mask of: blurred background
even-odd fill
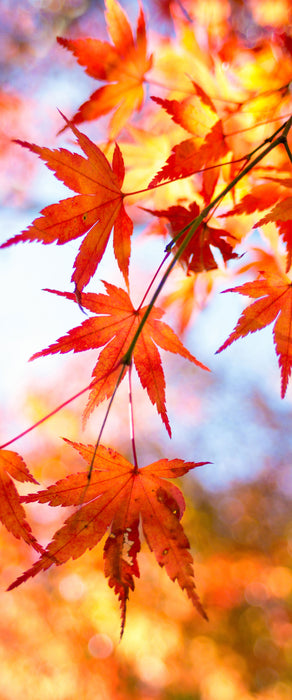
[[[142,466],[162,457],[211,462],[180,481],[187,505],[183,523],[194,555],[197,590],[210,618],[208,623],[200,619],[178,586],[169,581],[145,546],[140,555],[141,578],[130,597],[125,635],[119,644],[119,606],[104,577],[101,545],[78,560],[44,573],[8,594],[4,590],[34,559],[34,553],[0,527],[1,556],[0,699],[95,700],[151,700],[290,700],[292,693],[292,612],[291,427],[292,409],[290,388],[283,403],[279,397],[279,371],[269,328],[215,356],[215,352],[233,328],[243,305],[235,296],[218,294],[231,283],[222,275],[209,298],[203,300],[183,338],[186,347],[213,371],[208,374],[190,367],[185,360],[162,353],[167,383],[167,405],[174,438],[170,441],[138,383],[134,390],[138,456]],[[72,147],[72,136],[56,134],[62,126],[58,108],[69,118],[96,87],[71,55],[56,43],[56,36],[92,36],[108,41],[103,3],[86,0],[1,0],[1,51],[0,132],[1,242],[25,229],[44,207],[69,193],[33,155],[10,141],[15,138],[53,147]],[[69,289],[72,265],[80,241],[64,246],[19,245],[0,252],[1,337],[0,425],[3,444],[88,384],[96,354],[44,358],[28,364],[30,356],[85,319],[76,305],[43,292],[43,288]],[[150,49],[155,50],[158,29],[165,37],[175,35],[174,16],[194,16],[224,46],[226,26],[245,48],[257,51],[261,42],[284,28],[290,4],[263,2],[218,1],[202,2],[152,2],[145,3]],[[86,400],[83,396],[10,448],[21,452],[34,476],[43,486],[85,467],[58,436],[94,443],[106,409],[100,405],[82,432],[81,416]],[[143,219],[137,225],[131,283],[138,301],[152,276],[154,256],[160,263],[165,243],[158,238],[143,236]],[[102,439],[131,460],[127,411],[127,386],[121,386]],[[65,518],[62,509],[33,504],[26,510],[35,535],[45,546]],[[98,270],[98,278],[124,285],[110,250]],[[84,130],[100,144],[105,140],[105,121],[84,126]],[[121,4],[135,27],[139,2],[126,2]],[[101,292],[102,283],[95,280],[88,288]],[[165,319],[175,325],[176,317],[170,310]]]

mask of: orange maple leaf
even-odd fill
[[[100,354],[92,374],[94,378],[90,397],[85,413],[85,418],[103,400],[112,396],[120,374],[125,354],[131,343],[147,308],[143,307],[135,310],[127,292],[107,282],[103,282],[108,294],[82,293],[82,306],[96,315],[86,320],[79,326],[74,328],[47,348],[33,355],[31,359],[57,353],[78,352],[107,345]],[[160,320],[164,313],[161,309],[154,307],[138,339],[133,352],[133,359],[142,386],[146,389],[151,402],[155,405],[170,436],[171,432],[166,409],[165,390],[165,380],[157,345],[163,349],[181,355],[203,369],[208,370],[184,346],[171,328]],[[46,290],[75,302],[74,293]]]
[[[58,42],[76,56],[79,64],[86,67],[86,72],[94,78],[111,83],[101,87],[93,93],[88,101],[81,105],[77,113],[73,117],[71,122],[75,124],[99,118],[115,109],[115,113],[110,122],[109,129],[109,136],[111,140],[115,139],[135,109],[140,110],[144,99],[143,87],[144,75],[152,67],[152,57],[147,57],[146,33],[144,15],[141,6],[137,24],[136,44],[126,15],[116,0],[106,0],[105,4],[107,8],[106,16],[109,34],[115,46],[96,39],[87,38],[74,40],[69,40],[58,37]]]
[[[245,309],[240,317],[236,326],[230,336],[218,350],[219,353],[236,340],[265,327],[274,321],[273,336],[281,374],[281,399],[285,396],[292,366],[292,284],[288,277],[276,272],[272,273],[266,272],[261,274],[261,278],[232,289],[223,290],[227,292],[236,292],[258,299]]]
[[[94,463],[89,483],[87,472],[72,474],[44,490],[24,497],[23,501],[27,503],[36,501],[54,506],[79,506],[78,510],[70,516],[56,533],[37,562],[9,586],[10,590],[54,564],[60,565],[71,558],[76,559],[88,549],[92,549],[111,528],[104,546],[104,562],[105,574],[109,579],[109,586],[114,588],[121,605],[121,635],[123,634],[129,589],[134,590],[134,576],[139,577],[137,555],[140,549],[139,522],[141,518],[143,532],[149,548],[153,551],[160,566],[164,566],[170,579],[179,583],[199,612],[207,618],[195,590],[194,574],[189,542],[180,523],[185,507],[184,499],[180,490],[165,479],[184,475],[190,470],[207,462],[194,463],[176,459],[170,461],[162,459],[141,469],[136,467],[114,450],[100,445],[95,453],[94,446],[80,444],[65,440],[77,450],[88,464]]]
[[[212,270],[218,267],[212,252],[211,246],[217,248],[220,252],[225,262],[239,256],[233,251],[233,247],[225,238],[233,239],[237,242],[234,236],[224,229],[214,228],[203,222],[194,233],[193,237],[180,257],[180,261],[185,263],[187,267],[187,271],[199,272]],[[180,205],[172,206],[165,210],[156,210],[144,209],[154,215],[166,219],[170,222],[168,227],[173,238],[181,231],[185,228],[185,232],[180,236],[175,245],[176,249],[181,244],[188,233],[191,225],[199,214],[200,210],[196,202],[193,202],[188,209]]]
[[[240,215],[251,214],[257,211],[262,211],[269,208],[281,198],[283,197],[283,188],[280,186],[282,182],[278,180],[277,183],[267,183],[253,186],[251,192],[245,195],[239,203],[234,206],[234,208],[219,216],[223,217],[227,217]]]
[[[14,452],[9,450],[0,450],[0,519],[7,529],[10,532],[18,539],[22,539],[28,544],[34,547],[37,552],[43,552],[43,548],[38,543],[32,534],[30,526],[26,520],[25,513],[20,501],[20,497],[14,484],[10,476],[15,479],[21,482],[28,482],[38,483],[30,473],[24,461],[21,456]]]
[[[258,227],[271,222],[275,222],[280,232],[283,236],[283,239],[287,247],[287,255],[286,272],[288,272],[291,266],[292,258],[292,197],[290,196],[277,203],[270,212],[256,223],[254,227]]]
[[[157,175],[152,180],[149,186],[154,186],[163,181],[171,181],[188,176],[218,162],[228,151],[223,130],[222,122],[218,117],[214,105],[202,88],[192,81],[195,92],[195,95],[182,101],[162,99],[157,97],[151,97],[155,102],[163,107],[170,115],[174,121],[191,133],[192,137],[174,146],[171,154],[166,163]]]
[[[75,270],[71,279],[75,284],[76,292],[78,296],[94,274],[106,248],[112,227],[114,227],[113,245],[116,259],[128,286],[128,273],[130,253],[130,240],[134,225],[124,209],[122,187],[124,176],[124,163],[120,149],[116,143],[113,157],[112,168],[103,153],[88,137],[73,126],[71,127],[86,158],[62,148],[54,150],[21,141],[16,142],[37,154],[45,161],[48,168],[54,171],[56,177],[72,190],[81,194],[46,207],[41,211],[42,217],[35,220],[27,230],[10,239],[0,247],[4,248],[18,242],[37,241],[48,244],[56,241],[59,246],[88,233],[81,245],[74,264]]]

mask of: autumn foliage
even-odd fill
[[[198,465],[177,460],[161,460],[141,469],[135,467],[113,450],[99,446],[96,451],[92,446],[73,444],[89,465],[95,460],[98,466],[92,470],[89,482],[86,473],[72,475],[41,492],[24,497],[25,502],[48,502],[53,506],[80,506],[79,510],[67,519],[64,526],[56,533],[52,542],[43,553],[39,561],[9,588],[12,588],[54,564],[62,564],[70,558],[75,559],[98,543],[110,526],[110,533],[104,545],[104,563],[105,573],[121,604],[122,628],[123,633],[129,589],[134,590],[134,576],[139,577],[137,555],[140,550],[139,523],[140,517],[144,536],[160,566],[164,566],[171,579],[177,580],[202,615],[206,616],[195,592],[192,558],[188,550],[190,546],[180,523],[185,507],[183,496],[178,488],[164,479],[168,477],[173,478],[184,474]]]
[[[99,85],[73,115],[60,115],[58,139],[65,139],[68,147],[37,145],[15,135],[14,143],[41,160],[70,191],[69,196],[56,203],[48,203],[27,229],[3,242],[1,249],[25,242],[64,245],[81,238],[71,277],[72,291],[45,290],[79,306],[82,322],[42,350],[36,350],[31,360],[59,353],[97,351],[97,358],[86,387],[80,387],[80,393],[90,391],[82,416],[83,426],[100,403],[108,401],[95,445],[66,440],[85,460],[84,468],[30,494],[19,494],[12,480],[36,482],[19,454],[6,449],[15,439],[4,441],[0,453],[1,485],[0,518],[7,530],[37,551],[40,557],[9,585],[9,591],[39,573],[78,558],[105,538],[103,553],[104,573],[121,606],[121,635],[125,625],[127,600],[139,573],[138,557],[142,536],[172,581],[176,581],[203,618],[208,618],[208,596],[204,606],[197,594],[190,544],[181,522],[186,505],[181,490],[170,481],[207,462],[164,458],[140,467],[136,452],[135,399],[132,384],[132,368],[171,438],[171,427],[166,402],[166,384],[160,349],[189,360],[194,377],[209,370],[185,345],[182,337],[198,311],[197,287],[203,283],[203,307],[220,290],[245,296],[250,300],[231,333],[227,317],[224,333],[230,334],[217,351],[222,352],[235,341],[273,324],[273,338],[281,376],[281,398],[286,396],[292,367],[292,282],[291,111],[292,39],[280,11],[265,24],[265,1],[247,3],[211,2],[215,15],[204,12],[204,3],[181,2],[138,4],[135,31],[124,8],[115,0],[105,0],[105,19],[108,37],[57,37],[59,52],[62,48]],[[130,440],[133,456],[132,463],[111,445],[102,445],[103,427],[111,421],[111,407],[125,377],[129,381]],[[46,547],[38,543],[28,523],[23,504],[35,503],[72,508]],[[155,237],[161,242],[161,257],[153,263],[153,272],[139,304],[135,303],[135,250],[138,236]],[[104,279],[104,292],[95,293],[100,267],[112,233],[114,256],[126,289]],[[155,5],[169,34],[161,36],[150,20]],[[240,29],[239,16],[253,25],[253,42]],[[161,319],[170,306],[172,326]],[[174,268],[181,276],[172,282]],[[285,0],[279,3],[285,17]]]

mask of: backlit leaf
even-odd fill
[[[206,616],[195,589],[193,565],[189,542],[180,523],[185,507],[184,499],[180,490],[166,479],[181,476],[190,470],[205,463],[187,463],[178,459],[162,459],[141,469],[135,467],[123,457],[113,450],[100,445],[95,453],[94,447],[68,441],[82,456],[89,465],[94,461],[90,482],[85,472],[70,475],[44,490],[24,497],[23,501],[27,503],[33,502],[48,503],[52,506],[79,506],[78,510],[67,519],[62,527],[58,530],[38,561],[9,587],[10,590],[53,564],[60,565],[71,558],[75,559],[81,556],[87,549],[91,549],[107,534],[104,550],[104,563],[105,573],[120,602],[121,608],[121,635],[123,634],[129,589],[134,590],[134,576],[139,577],[137,555],[140,550],[139,522],[141,521],[144,536],[159,565],[164,567],[171,580],[177,581],[201,615]]]
[[[259,220],[255,226],[261,226],[271,222],[275,222],[280,232],[283,236],[283,239],[287,247],[287,257],[286,272],[288,272],[291,266],[292,258],[292,197],[290,196],[277,203],[273,208],[266,216]]]
[[[33,355],[31,359],[56,353],[79,352],[107,345],[101,352],[93,373],[92,389],[85,414],[86,418],[96,405],[112,395],[122,367],[124,357],[143,317],[147,306],[135,310],[126,291],[104,281],[107,294],[82,293],[82,306],[96,315],[85,320],[81,325],[71,330],[47,348]],[[187,350],[171,328],[160,320],[164,313],[161,309],[154,307],[138,339],[133,352],[133,359],[141,384],[146,390],[151,401],[156,407],[170,436],[171,432],[166,409],[165,394],[165,380],[157,345],[161,348],[182,356],[203,369],[208,369]],[[71,293],[46,290],[71,300],[76,303],[75,295]]]
[[[218,162],[222,158],[227,154],[228,150],[225,141],[222,122],[218,117],[212,102],[204,91],[193,81],[195,95],[180,102],[176,100],[166,100],[155,97],[151,98],[166,110],[171,116],[173,120],[192,134],[192,138],[183,141],[174,147],[170,156],[164,166],[151,182],[151,187],[163,181],[170,181],[188,176]]]
[[[106,248],[112,228],[114,228],[114,253],[127,284],[130,253],[130,241],[133,225],[124,208],[121,186],[124,178],[124,167],[122,155],[118,146],[115,146],[112,168],[100,149],[86,136],[75,127],[71,126],[73,132],[86,157],[70,152],[64,148],[53,150],[20,141],[16,142],[37,154],[55,174],[56,177],[72,190],[81,194],[46,207],[41,211],[42,217],[35,220],[27,230],[2,244],[3,248],[19,242],[40,241],[45,244],[56,242],[61,245],[86,234],[74,264],[75,270],[72,277],[78,297],[94,274]]]
[[[289,278],[279,273],[272,273],[264,272],[261,278],[238,287],[225,290],[225,292],[236,292],[258,299],[243,311],[234,330],[217,352],[221,352],[233,342],[238,339],[265,327],[274,321],[273,336],[281,374],[281,397],[284,398],[287,388],[292,366],[292,284]]]
[[[78,111],[72,119],[71,123],[76,124],[98,118],[115,110],[109,126],[109,138],[113,140],[125,125],[134,110],[139,110],[143,102],[143,83],[145,74],[151,67],[153,58],[147,56],[146,31],[143,11],[141,6],[137,24],[136,42],[133,36],[131,27],[126,14],[117,0],[106,0],[106,17],[109,33],[114,45],[96,39],[86,38],[71,40],[63,38],[58,38],[58,42],[73,53],[89,75],[98,80],[106,81],[108,84],[99,88],[93,93],[88,101],[81,105]]]
[[[9,450],[0,450],[0,519],[7,529],[10,532],[18,539],[22,539],[37,551],[42,552],[43,550],[32,534],[30,526],[27,522],[24,509],[20,501],[20,497],[16,488],[11,478],[11,476],[21,482],[27,482],[38,483],[30,473],[24,461],[21,456],[14,452]]]
[[[212,270],[218,267],[217,262],[215,261],[211,246],[219,250],[225,263],[232,258],[238,258],[237,254],[233,251],[233,247],[236,242],[235,237],[226,230],[212,227],[203,222],[199,226],[181,256],[180,261],[186,263],[187,271],[198,272]],[[169,221],[168,228],[172,237],[175,238],[183,228],[187,230],[179,237],[175,245],[177,249],[188,233],[192,224],[200,212],[198,205],[194,202],[187,209],[180,205],[172,206],[165,210],[146,210],[154,215],[165,219]],[[234,241],[232,245],[226,238]]]

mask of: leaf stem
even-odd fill
[[[90,481],[94,463],[97,451],[102,435],[104,429],[111,409],[117,390],[122,379],[123,374],[125,370],[124,363],[123,365],[112,394],[101,426],[95,446],[93,454],[87,475],[88,482],[84,492],[83,497],[84,498],[85,493]]]
[[[290,162],[292,162],[292,154],[289,146],[287,140],[285,140],[284,145],[289,158]]]
[[[179,92],[186,95],[191,97],[196,95],[191,87],[189,89],[180,87],[177,85],[168,85],[160,81],[150,78],[144,77],[144,83],[150,86],[158,87],[172,92]],[[222,98],[215,95],[211,96],[212,101],[220,102],[225,104],[229,104],[241,107],[243,103],[242,102],[226,98]],[[247,98],[250,99],[255,99],[253,98]]]
[[[265,125],[271,124],[274,122],[278,122],[279,120],[279,116],[263,121],[257,123],[251,126],[240,129],[227,133],[225,133],[225,138],[247,132]],[[290,112],[289,114],[281,115],[281,118],[287,118],[290,116]],[[231,117],[234,115],[232,114],[229,116]]]
[[[0,449],[3,449],[10,445],[30,432],[39,426],[57,413],[61,410],[67,405],[87,391],[94,385],[92,381],[90,384],[68,399],[38,421],[22,432],[7,442],[0,445]]]
[[[93,470],[95,459],[102,435],[104,429],[112,406],[115,396],[123,375],[126,366],[123,365],[119,376],[116,383],[114,390],[112,394],[105,414],[102,423],[95,445],[93,453],[87,474],[87,482],[84,488],[79,502],[78,508],[79,512],[83,505],[86,494],[90,484],[92,472]]]
[[[129,371],[128,375],[129,379],[129,409],[130,429],[130,433],[132,446],[134,466],[135,468],[134,470],[136,474],[138,471],[138,463],[136,450],[135,439],[134,415],[133,410],[132,387],[132,362],[129,367]]]
[[[141,301],[137,310],[138,311],[140,310],[150,290],[154,283],[154,282],[163,266],[169,256],[171,250],[167,250],[166,254],[163,259],[156,271]]]

